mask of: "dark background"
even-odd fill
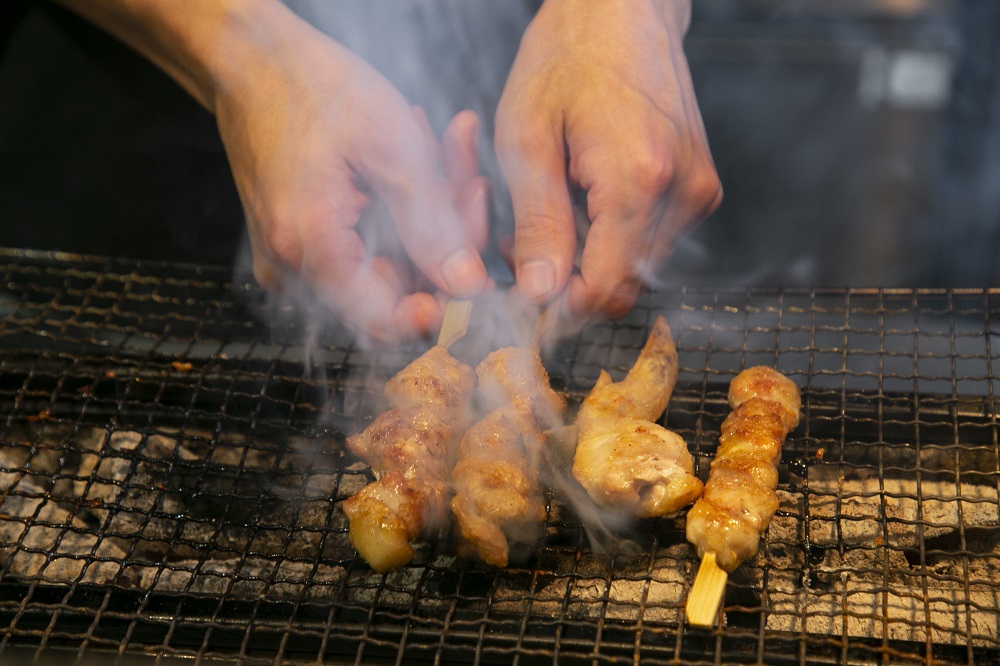
[[[871,0],[698,0],[686,47],[713,153],[727,195],[720,211],[682,242],[663,279],[669,284],[875,286],[984,286],[1000,284],[996,259],[1000,243],[1000,4],[994,0],[916,0],[906,3]],[[18,0],[0,10],[0,245],[208,263],[233,263],[242,239],[242,215],[213,119],[169,79],[125,47],[49,2]],[[515,1],[485,5],[450,0],[357,3],[356,12],[375,14],[367,23],[338,22],[324,28],[367,56],[414,101],[426,105],[438,129],[458,108],[477,108],[484,116],[484,136],[491,133],[490,118],[532,4]],[[914,100],[905,85],[892,87],[897,74],[917,89],[934,75],[911,67],[929,58],[948,72],[943,96]],[[497,236],[510,231],[510,213],[488,144],[483,149],[484,170],[497,182],[494,213]],[[377,40],[381,22],[404,21],[421,39]],[[416,68],[445,83],[431,86],[408,75]],[[435,12],[449,16],[451,34],[427,29],[440,21]],[[308,5],[288,4],[307,17]],[[372,41],[358,25],[373,26]],[[456,50],[470,49],[472,57],[456,57]]]

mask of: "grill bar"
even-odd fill
[[[727,384],[744,366],[773,364],[803,388],[803,421],[785,447],[779,487],[780,509],[763,539],[760,553],[732,574],[723,603],[725,624],[712,632],[686,627],[681,609],[698,561],[684,539],[684,517],[640,522],[605,534],[586,524],[557,483],[549,493],[544,538],[525,559],[502,571],[456,557],[454,537],[446,531],[423,542],[410,566],[380,577],[355,557],[338,503],[368,481],[368,469],[344,449],[344,438],[379,413],[381,383],[425,349],[419,344],[379,354],[366,351],[309,304],[276,302],[218,268],[0,249],[0,645],[0,658],[81,661],[112,656],[120,663],[198,659],[205,663],[673,663],[990,664],[1000,653],[1000,473],[995,364],[999,293],[992,290],[899,290],[681,289],[648,294],[626,320],[593,325],[545,352],[553,385],[577,405],[604,367],[618,378],[628,370],[656,314],[668,316],[680,351],[680,378],[664,422],[686,439],[704,478],[725,416]]]

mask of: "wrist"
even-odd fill
[[[540,20],[558,28],[558,34],[564,34],[567,28],[571,29],[575,26],[604,23],[610,15],[615,21],[644,23],[652,21],[660,23],[671,33],[683,38],[690,26],[692,10],[692,0],[647,0],[643,2],[636,0],[544,0],[540,10],[536,15],[534,23]]]
[[[189,55],[191,68],[202,75],[196,96],[211,112],[216,112],[220,97],[239,94],[246,89],[260,85],[263,79],[277,70],[288,55],[294,61],[302,58],[307,41],[317,34],[315,29],[300,18],[278,0],[220,0],[218,13],[210,17],[207,29],[200,26],[179,26],[188,37],[188,46],[181,52]],[[287,53],[290,48],[299,52]],[[191,0],[202,4],[205,0]]]

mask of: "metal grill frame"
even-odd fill
[[[650,293],[624,321],[592,325],[543,354],[555,386],[577,404],[603,367],[619,376],[627,370],[656,314],[667,315],[680,348],[680,379],[664,422],[687,440],[704,478],[715,448],[729,380],[742,368],[760,363],[776,366],[803,389],[803,420],[784,449],[778,514],[757,555],[733,574],[722,606],[723,624],[711,631],[686,627],[681,609],[698,561],[684,541],[683,517],[641,522],[618,533],[640,547],[595,552],[579,520],[557,491],[549,492],[546,536],[525,562],[500,570],[456,558],[450,533],[427,540],[405,572],[376,576],[352,554],[337,503],[366,470],[342,448],[343,438],[375,415],[378,401],[369,379],[388,377],[425,348],[420,343],[388,352],[367,352],[308,305],[275,302],[221,268],[0,249],[0,406],[0,444],[24,459],[0,464],[0,658],[86,662],[113,656],[118,663],[180,660],[207,663],[641,663],[645,664],[812,663],[974,664],[1000,662],[1000,583],[975,572],[1000,566],[1000,449],[996,404],[1000,290],[774,289],[682,289]],[[230,528],[284,540],[286,550],[232,549],[176,534],[160,541],[163,559],[150,558],[143,529],[173,520],[211,523],[217,537]],[[137,469],[161,465],[151,441],[188,438],[204,458],[171,458],[162,485],[139,480]],[[213,574],[213,547],[241,563],[271,562],[269,576],[219,572],[220,590],[194,583]],[[100,485],[158,496],[148,514],[88,497],[90,489]],[[311,495],[305,480],[289,503],[255,491],[325,474],[333,478],[330,496]],[[74,465],[91,453],[126,465],[133,476],[105,479],[99,465],[82,475]],[[311,529],[320,549],[300,552],[294,526],[307,510],[321,518]],[[139,585],[129,572],[142,569],[156,581],[189,574],[192,582],[175,590]],[[297,467],[288,461],[291,441],[308,444],[326,462]],[[162,507],[179,500],[178,479],[195,488],[187,515],[171,516]],[[125,557],[103,555],[98,544],[110,537],[128,545]],[[136,448],[115,452],[109,443],[122,433],[138,433]],[[844,535],[873,524],[882,537],[859,544]],[[46,522],[42,509],[56,503],[74,520]],[[116,533],[111,515],[130,514],[135,533]],[[76,577],[46,575],[56,560],[80,569]],[[46,562],[34,576],[17,570],[18,557]],[[292,528],[266,515],[272,504],[290,510]],[[79,438],[103,432],[97,451],[77,450]],[[50,548],[29,544],[39,525],[52,535]],[[95,584],[88,574],[118,566],[109,583]],[[74,555],[59,549],[76,538],[92,545]],[[242,463],[271,456],[277,462],[262,471]],[[95,525],[76,520],[91,509],[108,519]],[[236,466],[212,457],[239,450],[243,456]],[[889,611],[899,604],[917,610],[901,620]],[[61,487],[84,488],[75,505]],[[861,613],[854,602],[871,598],[879,604]],[[942,509],[955,510],[957,523],[938,518]],[[914,534],[905,544],[894,535],[900,527]],[[213,520],[206,512],[225,504],[227,512]],[[27,503],[36,510],[26,517],[13,509]],[[839,608],[822,603],[839,589]]]

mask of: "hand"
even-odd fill
[[[277,288],[300,279],[351,326],[378,340],[389,341],[435,330],[443,313],[431,290],[433,286],[452,296],[473,296],[489,284],[479,253],[486,242],[486,179],[479,176],[475,145],[479,122],[471,112],[456,115],[439,146],[422,113],[413,111],[398,92],[373,68],[296,16],[278,0],[242,0],[238,2],[186,0],[165,3],[160,0],[58,0],[127,43],[158,65],[215,115],[247,218],[255,276],[266,287]]]
[[[678,235],[716,209],[722,196],[682,49],[682,39],[690,19],[690,4],[679,0],[546,0],[525,34],[498,107],[496,122],[496,150],[512,196],[515,219],[514,267],[519,291],[536,304],[552,300],[564,290],[571,313],[617,317],[627,312],[667,258]],[[571,275],[578,248],[572,200],[576,189],[586,191],[586,211],[578,275]]]
[[[479,254],[486,242],[486,180],[479,175],[475,144],[479,120],[469,111],[454,118],[439,147],[422,112],[412,110],[399,93],[377,72],[346,49],[317,33],[278,47],[249,83],[218,95],[215,107],[220,130],[246,214],[255,276],[263,286],[277,290],[299,277],[319,298],[359,331],[383,342],[433,331],[441,323],[442,309],[431,292],[433,286],[455,296],[470,296],[483,289],[488,280]]]

